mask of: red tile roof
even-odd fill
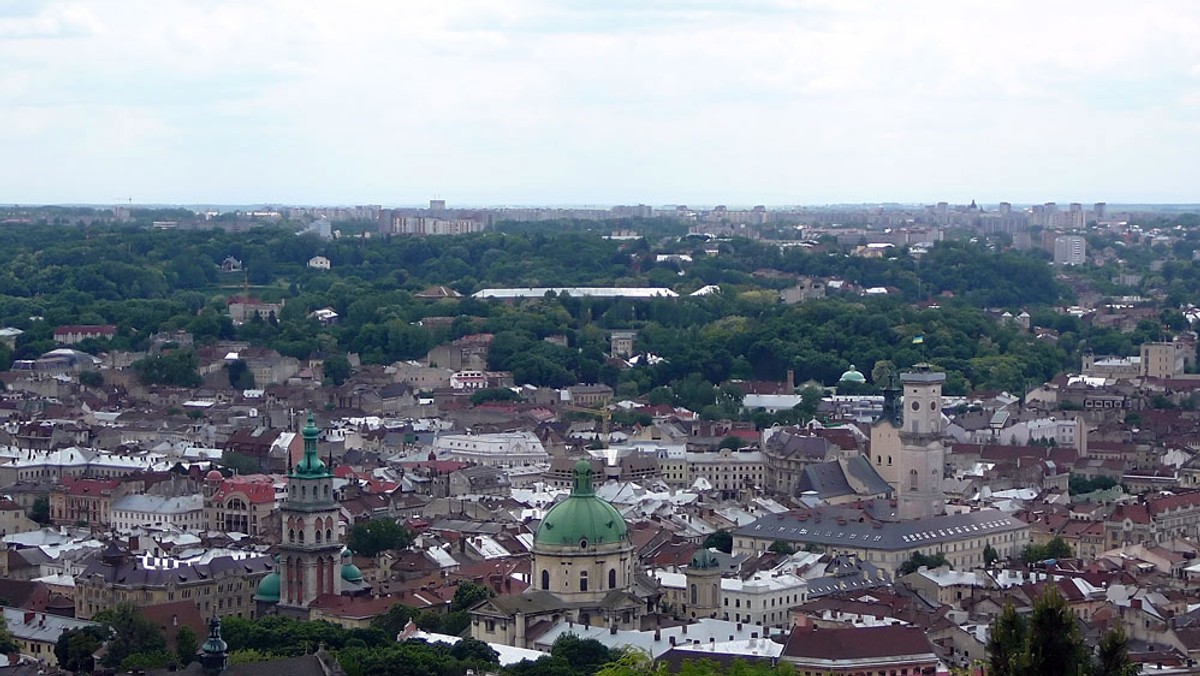
[[[833,660],[862,660],[892,658],[903,656],[926,656],[936,660],[932,646],[922,628],[907,626],[886,626],[818,629],[810,626],[794,628],[784,647],[782,656],[804,659]]]

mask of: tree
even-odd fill
[[[499,654],[486,643],[472,638],[465,638],[451,647],[450,652],[452,656],[459,660],[467,662],[476,662],[495,665],[499,663]]]
[[[725,530],[720,530],[709,535],[703,543],[703,547],[707,549],[716,549],[727,554],[732,553],[733,543],[733,538],[731,533]]]
[[[1024,672],[1024,663],[1027,639],[1026,619],[1019,615],[1011,602],[1006,604],[1001,614],[997,616],[992,625],[987,645],[988,665],[988,676],[1021,676]]]
[[[110,630],[101,626],[89,626],[76,629],[70,629],[63,632],[55,645],[54,652],[60,667],[72,672],[83,673],[91,673],[94,669],[93,655],[110,636]]]
[[[150,651],[141,651],[130,654],[120,662],[120,672],[142,672],[153,669],[163,669],[174,663],[177,655],[165,649]]]
[[[410,621],[414,619],[417,613],[413,608],[399,603],[392,606],[384,613],[373,618],[370,623],[371,627],[382,631],[386,634],[394,637],[398,635]]]
[[[325,359],[323,363],[323,371],[324,377],[330,380],[334,386],[340,386],[352,375],[352,368],[348,359],[342,355],[334,355]]]
[[[1118,625],[1105,633],[1100,642],[1098,648],[1097,663],[1092,671],[1093,676],[1136,676],[1139,672],[1139,666],[1131,660],[1128,651],[1128,638],[1122,627]]]
[[[176,633],[176,653],[179,665],[187,665],[195,658],[199,648],[199,643],[195,632],[189,627],[185,625],[180,627]]]
[[[87,370],[79,373],[79,379],[81,384],[87,387],[94,388],[100,388],[104,383],[104,378],[102,372],[95,370]]]
[[[1053,559],[1061,559],[1070,558],[1074,555],[1069,544],[1060,537],[1055,537],[1044,545],[1026,545],[1022,551],[1022,559],[1027,565]]]
[[[999,560],[1000,556],[999,554],[991,544],[986,544],[984,550],[983,555],[985,566],[990,567]]]
[[[616,656],[614,652],[595,639],[582,639],[575,635],[568,633],[560,636],[554,641],[550,652],[552,656],[564,659],[576,669],[579,674],[594,674],[598,669]]]
[[[46,525],[50,523],[50,512],[49,499],[48,495],[39,495],[34,501],[29,513],[29,518],[39,524]]]
[[[1048,584],[1041,596],[1036,600],[1028,623],[1026,661],[1029,673],[1071,675],[1081,674],[1090,665],[1087,649],[1082,640],[1074,615],[1056,586]]]
[[[477,405],[489,402],[500,402],[515,401],[519,400],[519,396],[511,388],[484,388],[472,393],[470,400],[472,404]]]
[[[741,448],[743,442],[739,437],[733,436],[726,436],[718,445],[718,449],[725,449],[736,450]]]
[[[19,646],[16,642],[11,632],[8,628],[4,618],[0,615],[0,654],[8,655],[19,651]]]
[[[178,350],[170,353],[155,355],[135,361],[132,366],[143,384],[156,384],[183,387],[197,387],[203,382],[198,372],[199,358],[195,352],[190,350]]]
[[[247,364],[244,360],[238,359],[227,364],[225,368],[226,369],[229,382],[231,388],[237,390],[255,389],[255,379]]]
[[[948,561],[943,552],[938,552],[933,555],[927,555],[921,552],[914,552],[907,561],[902,564],[897,571],[899,575],[905,575],[916,572],[922,567],[929,569],[933,569],[948,565]]]
[[[109,627],[113,633],[113,637],[108,643],[108,649],[101,661],[105,667],[119,667],[126,658],[136,653],[153,653],[166,650],[166,641],[160,629],[155,625],[141,616],[136,607],[129,603],[121,603],[111,609],[96,614],[94,620]]]
[[[356,524],[350,531],[347,546],[353,551],[364,556],[372,557],[383,551],[394,549],[405,549],[413,543],[413,534],[394,519],[380,516],[365,523]]]
[[[481,601],[488,599],[494,596],[494,592],[488,587],[472,582],[463,582],[458,585],[450,606],[450,612],[465,611],[473,607]]]
[[[771,552],[789,556],[795,553],[795,547],[783,539],[777,539],[770,545],[769,550]]]

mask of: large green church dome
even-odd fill
[[[550,509],[541,522],[535,536],[535,544],[560,546],[571,545],[585,548],[595,545],[611,544],[625,541],[628,537],[628,527],[620,513],[609,503],[596,496],[592,484],[593,466],[586,460],[580,460],[574,467],[574,485],[570,496]]]

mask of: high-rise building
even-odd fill
[[[1092,209],[1094,216],[1095,220],[1099,221],[1106,218],[1106,202],[1098,202],[1093,205],[1093,209]]]
[[[1086,261],[1086,239],[1079,235],[1065,235],[1054,238],[1054,265],[1083,265]]]
[[[1075,229],[1082,229],[1086,226],[1085,213],[1080,203],[1071,203],[1068,208],[1068,227]]]
[[[903,421],[899,434],[900,440],[897,507],[900,519],[923,519],[945,514],[945,496],[943,488],[943,479],[945,468],[945,448],[942,439],[944,429],[941,405],[941,389],[946,377],[944,372],[933,371],[927,364],[917,364],[912,371],[901,374],[900,378],[903,397]]]

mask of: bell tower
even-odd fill
[[[945,513],[945,497],[942,483],[945,463],[945,448],[942,442],[944,428],[941,407],[941,391],[945,378],[945,373],[934,371],[926,364],[917,364],[912,371],[901,374],[901,384],[903,396],[903,420],[899,434],[900,446],[900,461],[897,474],[898,488],[898,508],[900,519],[927,518]]]
[[[332,492],[333,475],[319,457],[317,450],[318,431],[311,412],[303,429],[304,455],[289,475],[287,497],[280,511],[281,528],[280,559],[280,611],[307,614],[307,607],[316,597],[327,594],[341,594],[340,558],[342,547],[337,537],[338,507]]]

